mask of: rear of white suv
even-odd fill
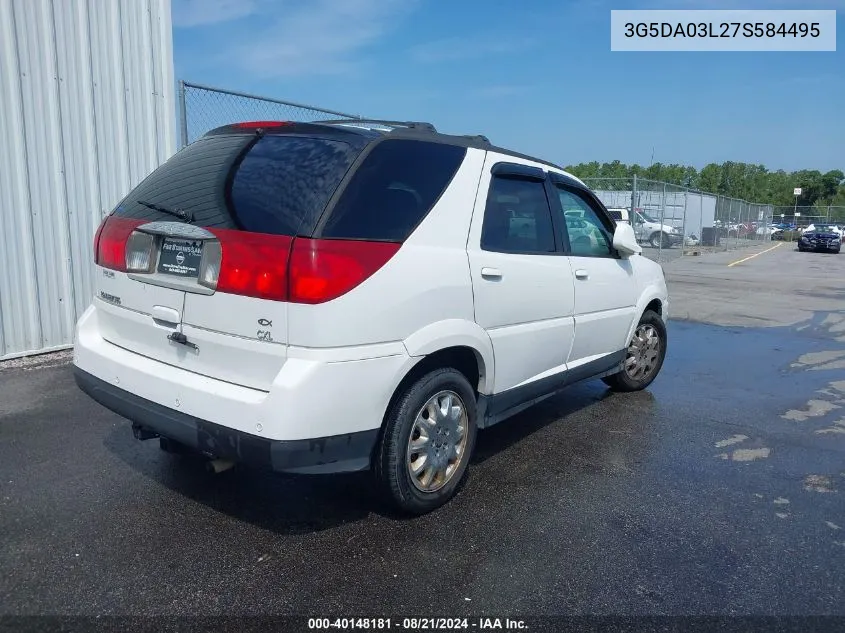
[[[584,340],[572,342],[579,320],[572,302],[579,297],[565,249],[565,227],[542,266],[558,268],[545,282],[562,300],[539,299],[519,326],[519,289],[484,276],[484,249],[470,243],[484,220],[491,166],[503,157],[545,173],[559,170],[519,155],[497,154],[484,138],[443,136],[420,124],[388,127],[260,122],[222,127],[183,149],[132,191],[103,222],[95,239],[97,282],[95,300],[78,322],[74,358],[77,384],[94,399],[132,421],[138,439],[161,438],[163,447],[187,447],[219,460],[246,462],[285,472],[324,473],[373,469],[394,503],[408,512],[425,512],[448,500],[462,482],[477,431],[556,389],[537,390],[571,366],[570,379],[612,374],[618,388],[644,388],[656,375],[665,353],[665,328],[650,329],[663,337],[649,353],[651,373],[637,381],[622,381],[627,341],[638,341],[637,318],[667,305],[662,273],[648,261],[603,266],[612,273],[603,283],[623,284],[624,305],[580,295],[604,316],[583,316]],[[530,232],[532,205],[540,188],[521,209],[510,229]],[[517,265],[529,296],[536,257]],[[614,329],[611,353],[588,340]],[[594,231],[607,247],[614,238],[611,223]],[[479,291],[497,304],[479,316]],[[495,322],[507,313],[515,328]],[[549,344],[560,344],[560,353],[550,355]],[[537,360],[559,364],[557,373]],[[508,297],[494,288],[510,288]]]

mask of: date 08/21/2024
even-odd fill
[[[520,619],[487,617],[475,618],[460,617],[456,618],[417,617],[403,618],[394,618],[379,617],[375,618],[308,618],[308,630],[359,630],[363,631],[390,630],[410,630],[414,631],[425,630],[521,630],[528,628],[527,623]]]

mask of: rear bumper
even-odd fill
[[[365,469],[390,400],[401,379],[418,359],[410,357],[401,342],[356,348],[316,349],[288,347],[285,362],[267,392],[202,375],[114,345],[104,338],[98,322],[98,308],[92,304],[77,323],[73,359],[81,389],[113,411],[158,434],[218,456],[263,463],[275,469],[290,472],[334,472]]]
[[[336,436],[299,440],[272,440],[219,425],[161,405],[128,392],[98,378],[78,367],[74,367],[74,377],[79,388],[97,402],[146,431],[174,440],[210,456],[252,464],[281,472],[309,474],[351,472],[367,469],[378,434],[377,429]]]

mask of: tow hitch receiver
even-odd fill
[[[185,334],[178,332],[172,332],[167,338],[171,341],[180,344],[198,351],[198,347],[196,344],[189,342]]]

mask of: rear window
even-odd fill
[[[243,157],[243,153],[255,139],[252,135],[222,135],[203,138],[181,150],[134,189],[118,206],[116,215],[153,220],[175,220],[165,209],[193,215],[195,225],[273,234],[292,235],[302,232],[310,234],[332,195],[360,151],[360,147],[333,138],[267,135],[254,144]]]
[[[332,195],[358,154],[346,142],[321,138],[307,138],[283,136],[266,136],[257,143],[246,156],[235,173],[231,188],[231,200],[237,219],[244,229],[253,232],[293,235],[303,231],[310,234]]]
[[[466,148],[446,144],[404,139],[388,139],[377,144],[355,172],[322,229],[320,236],[326,238],[373,240],[382,241],[404,241],[429,212],[449,184],[466,155]]]

